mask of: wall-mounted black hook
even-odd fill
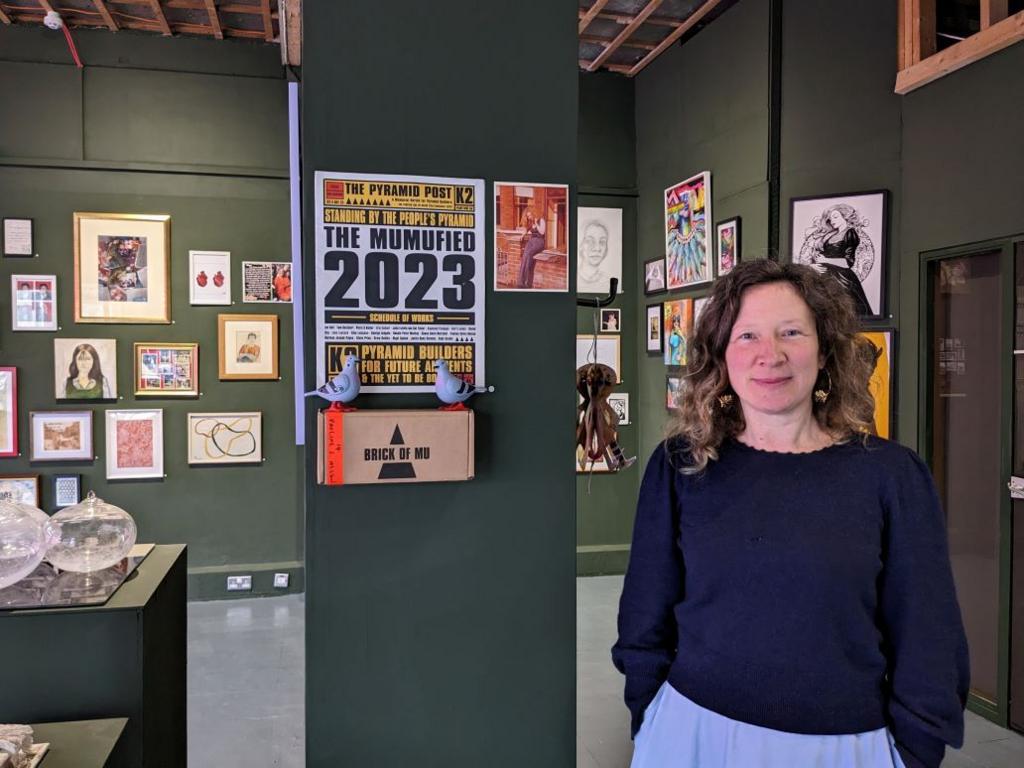
[[[608,306],[615,300],[618,284],[618,278],[612,277],[610,281],[609,295],[604,298],[576,298],[577,306],[600,308]]]

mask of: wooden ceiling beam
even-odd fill
[[[261,0],[260,7],[262,12],[262,16],[264,28],[264,39],[268,42],[272,42],[275,38],[271,13],[270,0]]]
[[[641,60],[632,66],[628,74],[631,78],[636,75],[703,18],[719,4],[722,0],[707,0],[682,23],[677,26],[664,40]]]
[[[224,35],[220,23],[214,0],[205,0],[205,6],[212,31],[213,31],[213,36],[218,39],[223,39]]]
[[[12,23],[11,18],[4,12],[3,8],[0,8],[0,22],[9,25]]]
[[[115,32],[119,31],[119,28],[112,16],[104,1],[105,0],[92,0],[93,5],[96,7],[110,31]]]
[[[619,34],[587,67],[588,71],[594,72],[617,50],[622,43],[636,31],[644,21],[661,4],[662,0],[650,0],[647,4],[635,17],[632,22],[625,26]]]
[[[581,36],[590,23],[604,7],[609,0],[595,0],[591,6],[584,12],[582,8],[580,10],[580,19],[578,27],[578,32]]]
[[[597,14],[596,18],[615,22],[621,25],[627,25],[637,18],[633,15],[624,13],[603,11]],[[680,23],[678,19],[664,16],[652,15],[645,20],[647,24],[659,26],[666,26],[674,28]],[[581,9],[579,12],[580,19],[586,13]]]
[[[46,0],[37,0],[38,3],[43,9],[45,13],[55,12],[51,4]]]
[[[280,0],[280,5],[282,16],[279,20],[281,55],[282,64],[289,66],[301,66],[302,54],[302,0]]]
[[[234,3],[228,3],[221,2],[217,5],[220,13],[226,13],[261,16],[263,10],[257,5],[245,5]],[[204,10],[206,6],[206,0],[164,0],[163,4],[166,8],[189,10]],[[139,0],[108,0],[108,2],[120,2],[137,4]],[[276,17],[276,10],[271,14]]]
[[[581,42],[601,45],[605,45],[612,42],[612,38],[588,34],[582,34],[579,38]],[[651,50],[655,48],[658,43],[634,40],[628,40],[619,47],[628,48],[634,48],[646,50]]]
[[[154,14],[156,23],[160,26],[164,36],[172,36],[173,34],[161,7],[160,0],[148,0],[148,4],[151,8]]]
[[[1008,4],[1007,0],[981,0],[980,5],[980,29],[983,30],[1006,18],[1008,14]]]

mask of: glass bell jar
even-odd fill
[[[0,501],[0,590],[16,583],[32,572],[43,560],[50,542],[47,526],[48,519],[45,513],[27,504]]]
[[[51,517],[48,527],[55,541],[46,554],[46,559],[61,570],[83,573],[100,570],[116,564],[126,557],[136,542],[137,530],[133,519],[129,513],[118,507],[103,501],[90,491],[86,498],[79,504],[65,508]]]

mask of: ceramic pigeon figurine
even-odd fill
[[[485,392],[494,392],[494,386],[482,387],[477,387],[450,373],[447,361],[439,359],[433,364],[436,371],[435,392],[438,398],[446,404],[440,410],[460,410],[465,409],[463,402],[475,394]]]
[[[314,396],[319,396],[332,403],[332,407],[341,410],[357,410],[353,408],[346,408],[343,404],[351,402],[359,394],[360,386],[359,358],[354,355],[348,355],[342,371],[324,385],[313,391],[305,393],[305,397]]]

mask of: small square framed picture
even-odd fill
[[[23,503],[39,508],[41,502],[40,497],[40,475],[14,474],[0,475],[0,501]]]
[[[644,291],[645,295],[653,295],[665,292],[666,288],[665,257],[659,257],[644,262]]]
[[[231,253],[226,251],[204,251],[194,250],[189,252],[190,274],[189,291],[190,305],[231,305]]]
[[[262,412],[208,412],[204,413],[189,413],[187,434],[188,450],[188,461],[189,465],[208,464],[245,464],[262,462]]]
[[[662,304],[647,305],[646,310],[646,325],[645,329],[646,349],[647,353],[661,356],[663,352],[662,311]]]
[[[17,373],[15,367],[0,367],[0,457],[13,457],[18,455],[18,416],[17,393]]]
[[[600,327],[602,333],[619,333],[621,330],[621,310],[617,309],[600,309]]]
[[[254,314],[220,314],[218,318],[218,337],[219,379],[224,380],[259,380],[279,378],[278,355],[278,316],[273,314],[260,315]]]
[[[33,218],[3,218],[3,256],[8,257],[33,257]]]
[[[57,319],[57,279],[55,275],[36,275],[14,274],[11,278],[11,301],[12,331],[54,331],[58,330]]]
[[[629,414],[629,394],[624,392],[614,392],[608,396],[607,403],[619,419],[619,425],[630,425]]]
[[[92,461],[94,457],[93,450],[93,413],[87,411],[30,411],[31,442],[30,461]]]
[[[106,410],[106,479],[128,479],[163,478],[164,472],[162,409]]]
[[[56,474],[52,477],[53,497],[53,506],[58,510],[79,503],[81,499],[81,474]]]
[[[199,347],[198,343],[150,343],[136,342],[134,346],[135,356],[135,396],[140,397],[195,397],[199,396],[198,381],[198,363]]]

